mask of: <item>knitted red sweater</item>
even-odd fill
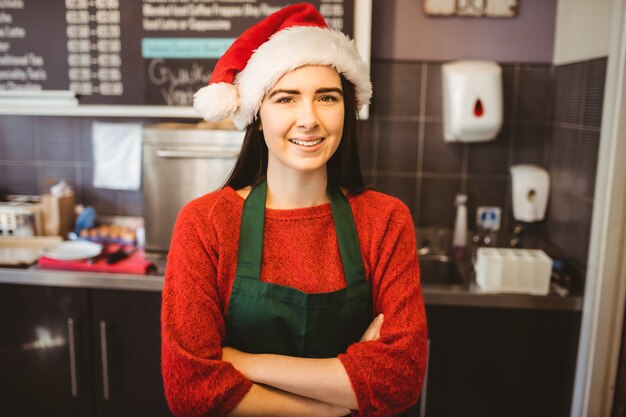
[[[166,270],[162,309],[162,369],[166,395],[171,409],[177,416],[225,416],[232,410],[253,385],[228,362],[221,361],[221,349],[225,331],[225,318],[235,273],[243,199],[232,188],[228,187],[193,200],[182,209],[176,223]],[[378,340],[354,343],[339,358],[346,370],[356,394],[360,416],[386,416],[396,414],[417,401],[421,387],[425,368],[427,332],[425,313],[421,291],[413,222],[407,207],[397,199],[374,191],[367,191],[359,195],[349,195],[367,276],[372,285],[374,313],[384,313],[385,320]],[[267,209],[261,280],[292,287],[308,293],[330,292],[346,287],[330,206],[328,202],[320,206],[288,210]]]

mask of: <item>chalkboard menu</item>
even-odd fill
[[[0,0],[0,90],[74,90],[83,104],[190,106],[193,93],[206,84],[217,60],[236,38],[251,25],[279,9],[297,1],[271,0]],[[354,0],[317,0],[309,2],[319,9],[330,26],[354,37]]]

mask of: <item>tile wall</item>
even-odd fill
[[[512,215],[509,166],[516,164],[536,164],[549,170],[552,179],[551,196],[547,220],[530,228],[542,233],[583,269],[586,265],[592,211],[606,66],[606,58],[555,67],[541,64],[503,64],[504,103],[504,127],[495,141],[477,144],[451,144],[444,141],[442,132],[441,67],[439,63],[423,62],[374,61],[372,68],[374,95],[370,120],[363,122],[365,135],[362,148],[362,160],[367,179],[374,188],[397,196],[411,208],[417,227],[453,227],[455,214],[454,202],[456,193],[466,193],[468,197],[469,229],[475,228],[476,207],[484,205],[501,207],[503,211],[502,231],[511,232],[516,223]]]
[[[600,130],[607,59],[603,58],[584,62],[556,67],[554,87],[556,101],[554,121],[551,127],[551,141],[549,145],[549,167],[552,181],[551,190],[551,202],[544,233],[552,242],[564,250],[581,266],[586,266],[588,254],[600,136]]]
[[[72,185],[76,192],[77,202],[94,207],[98,214],[139,216],[143,216],[143,197],[141,191],[124,191],[97,189],[93,187],[93,151],[91,137],[92,122],[96,121],[119,122],[142,122],[146,124],[158,123],[158,119],[98,119],[78,117],[10,116],[0,116],[0,197],[5,194],[40,194],[49,190],[49,186],[65,179]]]
[[[503,211],[503,231],[510,231],[515,223],[511,213],[511,191],[508,167],[520,163],[538,164],[550,170],[553,183],[548,220],[540,225],[548,238],[582,264],[586,264],[599,136],[606,58],[557,67],[541,64],[503,64],[505,124],[497,139],[488,143],[465,145],[447,143],[443,141],[440,63],[430,62],[373,60],[372,67],[374,94],[369,120],[362,122],[362,163],[367,182],[377,189],[399,197],[411,208],[417,227],[452,227],[455,215],[454,200],[458,192],[468,194],[469,227],[474,229],[476,208],[481,205],[500,206]],[[75,186],[78,201],[95,207],[100,214],[143,215],[142,191],[116,191],[95,189],[92,185],[93,159],[91,143],[91,125],[96,119],[84,118],[29,116],[0,116],[0,194],[39,194],[59,179],[67,179]],[[148,124],[160,122],[154,119],[97,119],[103,121],[136,121]]]
[[[441,68],[440,63],[376,61],[373,65],[374,98],[372,108],[372,117],[365,123],[368,134],[363,149],[364,166],[368,177],[374,187],[398,196],[411,208],[417,227],[452,227],[455,215],[454,201],[456,193],[466,193],[468,197],[469,228],[474,228],[476,208],[482,205],[502,207],[503,213],[503,230],[510,230],[513,226],[510,198],[509,166],[518,163],[529,163],[547,166],[548,156],[545,144],[549,142],[551,119],[551,81],[554,69],[548,65],[503,65],[504,103],[504,125],[498,137],[492,142],[469,144],[446,143],[443,139],[441,89]]]

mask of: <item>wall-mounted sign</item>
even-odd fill
[[[0,91],[21,92],[28,90],[62,90],[75,92],[81,105],[129,105],[190,106],[195,91],[206,85],[215,64],[220,56],[243,31],[268,15],[299,0],[0,0]],[[371,19],[371,0],[309,0],[321,13],[331,28],[341,30],[353,38],[360,25],[367,36],[366,60],[369,60],[369,23]],[[356,3],[368,12],[357,21]]]
[[[518,0],[423,0],[424,10],[425,14],[429,16],[462,16],[485,17],[513,17],[517,14]]]

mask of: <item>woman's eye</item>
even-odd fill
[[[333,102],[337,101],[337,98],[329,95],[330,96],[323,96],[319,99],[322,101],[325,102]]]
[[[277,103],[282,103],[286,104],[287,103],[291,103],[293,101],[292,97],[282,97],[276,100]]]

